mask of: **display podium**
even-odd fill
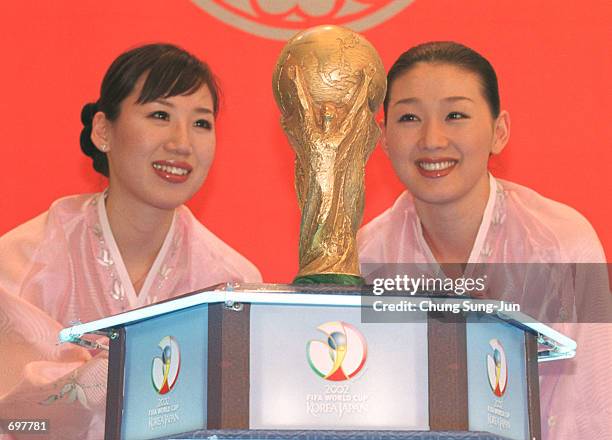
[[[224,284],[132,311],[65,329],[59,334],[62,341],[89,345],[102,334],[110,338],[110,352],[105,439],[200,438],[287,438],[526,439],[540,439],[538,380],[538,362],[573,357],[576,347],[574,341],[497,301],[419,295],[404,297],[374,296],[368,288],[255,284]],[[483,311],[464,311],[477,307]]]

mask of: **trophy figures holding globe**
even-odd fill
[[[356,235],[362,219],[364,204],[364,173],[365,165],[379,137],[380,130],[375,120],[375,114],[385,95],[386,79],[382,62],[372,45],[359,35],[349,30],[334,26],[320,26],[302,32],[293,37],[282,50],[274,72],[273,81],[274,95],[282,114],[281,124],[296,154],[295,171],[295,186],[299,205],[302,213],[300,233],[299,262],[300,269],[294,283],[325,283],[349,285],[364,284],[360,274],[356,243]]]

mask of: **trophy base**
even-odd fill
[[[365,280],[361,277],[353,275],[341,274],[314,274],[312,275],[298,276],[293,281],[292,285],[307,284],[327,284],[351,286],[361,286],[365,284]]]

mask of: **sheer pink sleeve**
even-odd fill
[[[57,335],[62,326],[33,305],[19,298],[0,291],[0,353],[2,360],[0,364],[0,413],[3,419],[49,419],[49,439],[88,438],[102,438],[106,387],[107,357],[105,352],[92,357],[85,349],[69,344],[57,345]],[[30,438],[26,434],[14,438]],[[41,439],[40,434],[31,437]],[[92,429],[94,425],[98,425],[98,429]]]
[[[3,256],[0,266],[0,288],[13,295],[19,295],[24,278],[29,271],[34,260],[33,257],[43,239],[48,216],[48,211],[17,227],[0,238],[0,256]]]

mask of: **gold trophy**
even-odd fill
[[[300,269],[294,283],[325,283],[355,285],[364,284],[360,274],[356,243],[356,235],[362,219],[364,203],[364,171],[366,163],[381,132],[374,118],[386,92],[386,75],[378,53],[368,41],[357,33],[344,28],[326,25],[305,30],[293,37],[284,47],[277,62],[273,77],[274,96],[282,114],[281,124],[296,154],[295,171],[295,186],[299,205],[302,213],[300,230],[299,263]]]

